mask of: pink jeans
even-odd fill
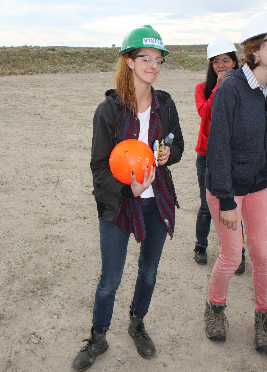
[[[219,221],[219,200],[207,190],[207,200],[219,241],[220,253],[213,269],[209,287],[209,301],[221,304],[225,303],[228,292],[229,283],[240,263],[242,259],[242,248],[243,242],[241,222],[241,214],[245,230],[251,262],[255,296],[256,309],[260,311],[267,311],[267,189],[244,196],[236,196],[235,201],[237,204],[237,231],[229,229]]]

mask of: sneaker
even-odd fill
[[[212,303],[211,304],[209,300],[207,300],[205,313],[204,318],[205,316],[206,327],[205,331],[208,338],[214,341],[219,341],[224,342],[226,341],[226,337],[225,322],[228,322],[224,313],[226,305],[226,304],[222,305],[217,303]]]
[[[106,333],[96,333],[92,327],[91,333],[91,337],[92,338],[83,340],[83,341],[87,341],[87,345],[84,346],[80,351],[75,358],[73,362],[73,368],[77,371],[84,371],[90,368],[92,365],[96,357],[101,354],[105,352],[108,348],[108,344],[106,340]]]
[[[261,312],[261,313],[257,310],[255,310],[255,349],[259,352],[265,354],[267,354],[267,312]]]
[[[143,321],[143,319],[141,318],[135,317],[130,311],[130,324],[128,330],[128,331],[130,335],[133,339],[135,343],[138,353],[143,357],[147,359],[151,358],[155,355],[156,351],[154,344],[152,340],[145,329]]]
[[[245,271],[245,257],[242,257],[242,261],[239,266],[238,268],[235,272],[235,274],[238,274],[239,275],[244,273]]]
[[[206,248],[203,247],[196,244],[194,251],[195,251],[195,261],[199,264],[207,264],[207,255]]]

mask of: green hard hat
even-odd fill
[[[145,25],[140,27],[133,30],[126,35],[123,41],[121,48],[119,52],[120,55],[136,48],[149,47],[161,50],[163,55],[163,57],[170,53],[165,47],[161,37],[159,33],[153,29],[151,25]]]

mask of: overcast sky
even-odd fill
[[[249,0],[226,0],[222,1],[212,0],[156,0],[147,2],[143,0],[108,0],[41,0],[0,0],[1,11],[0,16],[0,46],[20,46],[24,45],[41,46],[53,46],[110,47],[114,44],[120,46],[126,33],[132,29],[145,24],[151,24],[161,35],[165,45],[198,44],[208,44],[215,36],[223,36],[228,37],[234,42],[239,42],[243,25],[252,15],[267,9],[267,0],[260,0],[253,2]]]

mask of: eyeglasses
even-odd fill
[[[165,61],[165,59],[161,57],[154,58],[153,56],[149,55],[136,55],[130,58],[132,59],[141,58],[141,63],[147,66],[152,67],[154,63],[156,63],[156,67],[161,67],[161,66]]]
[[[215,58],[212,62],[213,65],[217,65],[221,63],[225,65],[230,64],[228,63],[232,62],[232,59],[226,58],[225,58],[221,60],[216,59]]]

